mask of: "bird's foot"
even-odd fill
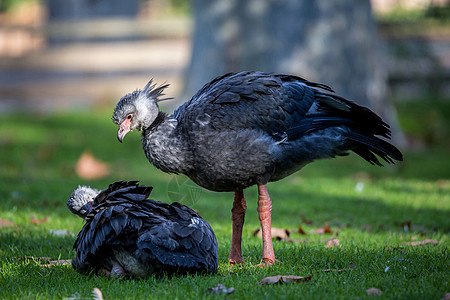
[[[126,273],[124,269],[117,263],[118,264],[114,264],[112,270],[111,268],[111,272],[110,277],[122,277],[126,275]]]
[[[121,277],[126,276],[126,273],[124,269],[117,263],[115,263],[111,269],[112,270],[110,270],[106,268],[102,268],[97,271],[97,275],[99,276],[114,277]]]
[[[262,260],[263,261],[255,266],[258,267],[262,267],[260,268],[269,267],[275,264],[276,263],[280,263],[280,261],[274,258],[273,259],[271,258],[263,257]]]
[[[237,264],[245,264],[245,263],[242,258],[243,257],[238,256],[240,257],[232,257],[230,256],[228,260],[231,265],[233,266]]]
[[[104,276],[109,277],[111,273],[111,271],[106,268],[102,268],[98,270],[97,273],[98,276]]]

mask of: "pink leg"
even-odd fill
[[[246,204],[244,196],[242,189],[241,191],[236,191],[232,210],[231,209],[232,215],[231,217],[232,221],[232,237],[231,248],[229,256],[229,261],[232,265],[244,263],[241,252],[241,248],[242,232],[244,221],[246,209]]]
[[[267,191],[266,185],[258,185],[258,206],[257,210],[258,212],[261,225],[263,244],[263,250],[262,259],[265,264],[271,265],[275,263],[275,257],[272,243],[271,230],[271,220],[272,202]]]

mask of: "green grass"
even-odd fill
[[[190,181],[160,172],[148,163],[141,149],[140,138],[137,133],[129,134],[122,145],[116,141],[116,126],[110,121],[110,112],[66,113],[51,115],[9,115],[0,117],[0,220],[14,222],[13,226],[0,226],[0,299],[90,298],[93,287],[99,287],[106,299],[132,298],[161,299],[225,298],[203,292],[219,283],[236,289],[228,298],[258,299],[289,298],[318,299],[351,299],[368,297],[365,290],[374,287],[383,291],[382,298],[411,299],[441,299],[449,289],[450,180],[448,102],[442,101],[428,106],[418,102],[397,105],[407,134],[425,143],[422,148],[405,152],[405,162],[392,167],[381,168],[368,165],[355,155],[338,159],[315,162],[297,173],[268,187],[273,201],[273,227],[294,229],[301,225],[308,235],[292,234],[291,239],[309,239],[303,243],[274,242],[276,256],[281,262],[273,267],[263,269],[252,267],[259,262],[262,248],[260,239],[251,235],[259,226],[256,205],[256,188],[246,190],[248,208],[243,241],[243,254],[247,264],[241,268],[228,266],[227,260],[231,237],[230,212],[233,194],[215,193],[199,189]],[[104,189],[111,181],[139,179],[142,184],[155,186],[150,198],[168,202],[178,199],[198,211],[214,228],[219,244],[219,269],[216,275],[196,275],[157,279],[134,280],[112,279],[78,274],[69,265],[46,267],[39,262],[25,257],[50,257],[54,259],[71,259],[74,236],[82,227],[82,221],[67,210],[66,201],[72,190],[82,183]],[[87,149],[110,166],[113,174],[104,179],[84,181],[75,174],[74,167],[82,152]],[[262,278],[274,275],[291,275],[312,276],[312,280],[304,283],[264,286],[257,284]],[[413,247],[404,243],[433,238],[440,243]],[[341,247],[325,248],[324,240],[337,234]],[[314,230],[323,226],[327,221],[333,231],[332,235],[313,234]],[[64,229],[74,235],[54,236],[50,231]],[[48,217],[46,222],[36,225],[31,224],[32,215],[39,220]],[[410,220],[413,226],[406,232],[400,224]],[[326,269],[346,269],[352,269],[340,272],[322,272]],[[302,216],[312,220],[313,224],[302,223]]]

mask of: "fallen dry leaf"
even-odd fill
[[[48,216],[45,216],[43,219],[39,220],[38,218],[37,220],[33,214],[31,217],[31,224],[36,225],[42,224],[47,222],[48,220]]]
[[[213,288],[213,287],[208,288],[207,292],[211,293],[212,294],[216,294],[220,295],[223,294],[225,295],[233,293],[236,290],[232,287],[228,288],[226,288],[226,286],[219,283],[219,284],[215,285],[217,286]]]
[[[314,233],[319,234],[331,234],[332,232],[328,224],[328,222],[326,222],[324,226],[324,228],[319,228],[315,230],[314,229]]]
[[[76,165],[75,170],[79,177],[85,180],[94,179],[98,179],[106,177],[110,174],[109,167],[107,164],[96,159],[89,151],[85,151],[81,156],[78,161]]]
[[[273,238],[288,238],[290,233],[289,234],[289,230],[272,227],[271,230],[272,239]],[[254,236],[256,235],[261,238],[262,236],[262,232],[259,228],[252,233],[253,237]]]
[[[340,248],[340,243],[338,239],[332,238],[334,239],[329,240],[325,246],[326,248],[330,248],[335,246],[339,246]]]
[[[302,214],[301,218],[304,223],[309,225],[313,224],[313,221],[309,219],[308,219],[304,216]]]
[[[8,220],[0,219],[0,227],[4,227],[13,226],[16,224],[13,222]]]
[[[376,288],[371,288],[367,290],[366,291],[367,295],[381,295],[382,293],[382,291]]]
[[[264,278],[257,283],[262,284],[269,284],[288,283],[296,283],[310,281],[312,278],[312,276],[308,276],[304,277],[302,276],[286,275],[288,276],[280,275],[276,275],[278,276],[273,276]]]
[[[430,244],[428,243],[438,244],[438,241],[431,239],[426,239],[422,241],[413,242],[403,243],[406,245],[416,246],[421,245]]]
[[[103,296],[101,290],[97,288],[94,288],[92,292],[92,296],[94,300],[103,300]]]
[[[298,231],[296,231],[300,234],[305,235],[307,234],[303,229],[301,225],[298,227]]]

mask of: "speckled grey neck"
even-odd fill
[[[177,120],[162,112],[160,112],[154,123],[148,128],[142,132],[142,138],[143,146],[146,156],[153,165],[165,172],[178,174],[179,173],[187,173],[190,169],[192,165],[192,159],[190,150],[187,142],[184,137],[177,128]]]

